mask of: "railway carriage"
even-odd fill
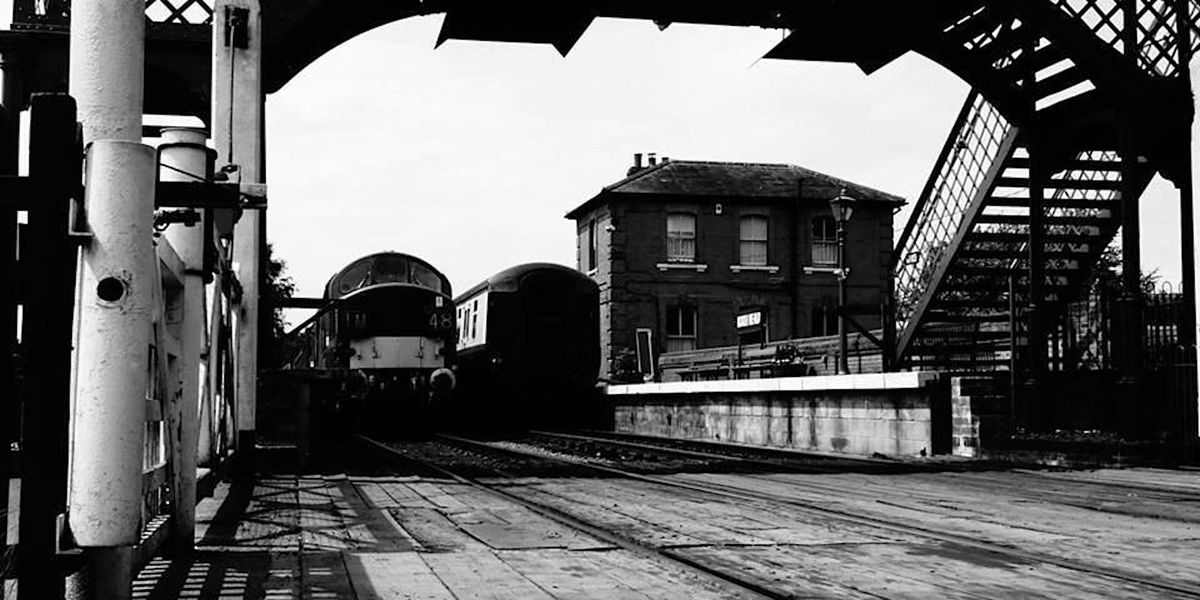
[[[591,279],[573,269],[549,263],[532,263],[514,266],[487,279],[455,299],[455,315],[458,325],[456,369],[460,386],[455,398],[462,411],[455,411],[457,422],[480,428],[507,428],[593,425],[599,410],[595,387],[599,368],[598,286]]]
[[[450,282],[441,272],[419,257],[395,252],[382,252],[357,259],[330,278],[324,290],[325,308],[313,319],[307,367],[325,371],[339,383],[333,401],[340,414],[351,415],[365,428],[395,433],[425,431],[431,427],[432,403],[450,394],[456,378],[451,370],[455,349],[455,324]]]

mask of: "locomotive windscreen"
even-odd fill
[[[361,259],[350,265],[331,282],[326,292],[329,298],[339,298],[370,285],[389,283],[398,283],[416,285],[447,295],[451,295],[450,283],[436,270],[420,261],[409,256],[397,253],[385,253]]]

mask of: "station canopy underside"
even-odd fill
[[[768,28],[789,33],[766,57],[777,59],[850,62],[869,73],[912,50],[922,51],[948,28],[988,5],[985,0],[917,0],[903,2],[872,0],[745,1],[725,6],[719,3],[606,1],[594,2],[559,2],[539,1],[492,3],[456,0],[396,0],[352,3],[332,0],[261,0],[263,26],[263,83],[266,94],[278,91],[298,73],[328,51],[374,28],[410,17],[445,14],[437,45],[449,39],[549,44],[565,56],[597,17],[650,20],[663,29],[675,23]],[[194,115],[207,122],[210,105],[212,24],[215,0],[148,0],[146,113]],[[8,61],[18,56],[26,92],[65,92],[69,9],[46,12],[39,0],[13,0],[14,14],[11,30],[0,31],[0,50]],[[1011,0],[1013,5],[1053,0]]]
[[[765,57],[779,59],[853,62],[869,73],[899,57],[983,5],[983,0],[933,0],[910,2],[881,2],[877,0],[811,0],[804,2],[741,2],[725,6],[718,3],[680,2],[532,2],[482,3],[447,0],[376,2],[361,2],[348,11],[347,3],[330,0],[263,0],[267,92],[275,91],[322,54],[364,32],[407,17],[442,13],[446,14],[437,44],[449,39],[550,44],[565,56],[596,17],[649,20],[664,28],[674,23],[683,23],[778,29],[791,33]]]

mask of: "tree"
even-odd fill
[[[283,338],[287,331],[287,322],[284,317],[282,304],[294,296],[296,285],[290,276],[286,274],[286,261],[275,257],[272,244],[267,243],[264,258],[265,267],[261,272],[260,302],[262,307],[270,310],[269,318],[260,318],[259,327],[259,354],[261,366],[276,367],[284,360]],[[265,311],[259,313],[266,315]]]
[[[1122,251],[1119,240],[1107,246],[1097,259],[1093,267],[1089,286],[1094,292],[1103,288],[1114,294],[1119,294],[1123,288],[1121,279],[1123,270],[1122,259]],[[1156,269],[1146,272],[1140,272],[1140,283],[1143,295],[1155,292],[1159,287],[1161,276]]]

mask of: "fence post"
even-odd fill
[[[25,281],[22,344],[26,348],[25,399],[22,415],[21,455],[22,459],[19,543],[19,587],[22,597],[59,598],[65,589],[57,555],[56,522],[66,507],[72,335],[76,254],[67,234],[70,197],[78,192],[80,171],[75,102],[67,95],[35,95],[31,103],[29,165],[30,177],[44,194],[37,207],[29,212],[28,269],[24,269]]]
[[[8,526],[9,480],[13,474],[9,472],[10,446],[16,435],[16,386],[14,357],[16,350],[16,323],[17,299],[14,285],[0,286],[0,599],[4,599],[6,574],[10,560],[7,535]],[[0,177],[17,175],[18,135],[16,113],[8,80],[12,75],[6,75],[3,88],[4,98],[0,110]],[[0,276],[11,281],[16,272],[16,258],[15,249],[17,225],[17,210],[0,206]]]
[[[262,184],[264,179],[263,163],[262,20],[259,0],[218,0],[214,3],[213,32],[213,138],[218,154],[218,165],[236,166],[236,175],[242,184]],[[263,240],[263,215],[257,208],[243,213],[234,231],[233,258],[236,272],[243,291],[240,306],[236,313],[236,427],[238,462],[243,468],[251,466],[255,441],[256,415],[259,296]]]

